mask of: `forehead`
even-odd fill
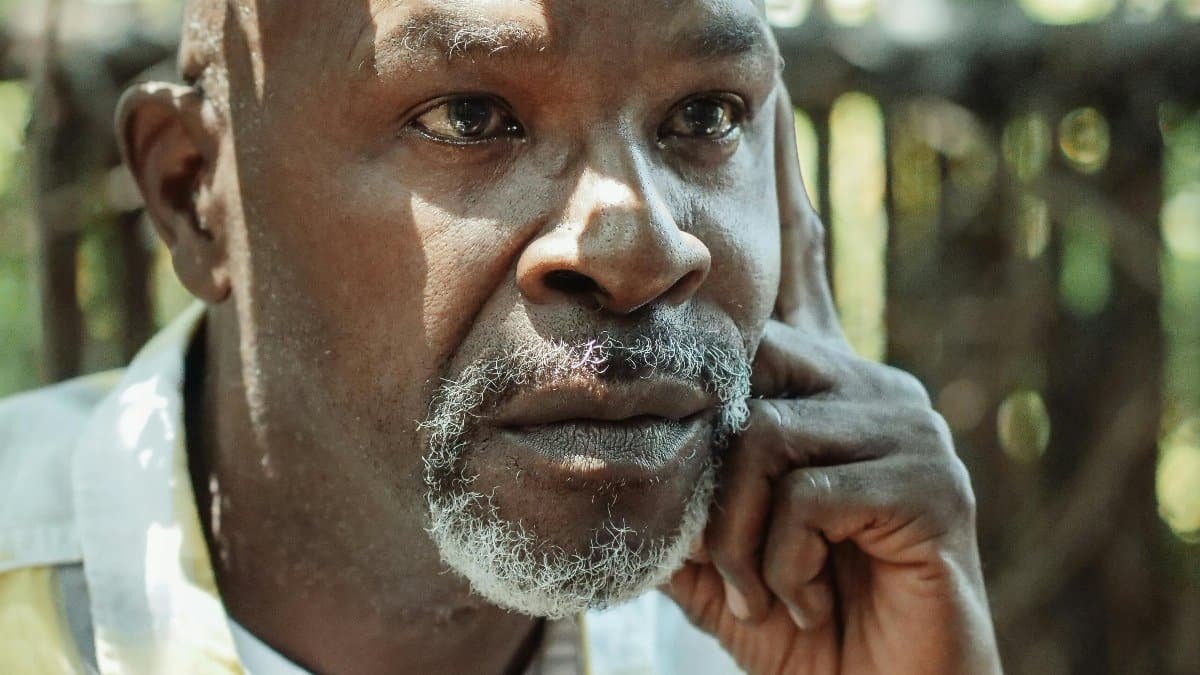
[[[331,55],[346,54],[349,65],[361,68],[363,64],[388,65],[389,61],[416,62],[459,56],[505,57],[510,52],[532,52],[547,57],[581,53],[614,56],[631,47],[653,45],[664,51],[689,51],[699,58],[745,52],[764,47],[770,38],[754,0],[363,0],[356,13],[343,5],[336,14],[339,30],[321,31],[327,38],[349,38],[349,44],[329,45]]]
[[[373,19],[402,20],[431,15],[497,21],[519,22],[527,26],[566,36],[588,30],[582,21],[594,28],[600,25],[629,28],[644,26],[651,28],[713,16],[739,15],[752,17],[760,13],[756,0],[407,0],[341,0],[335,15],[345,18],[352,18],[355,13],[345,11],[347,4],[360,6]],[[326,3],[325,8],[335,9]]]

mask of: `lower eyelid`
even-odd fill
[[[519,141],[524,139],[505,135],[500,135],[473,140],[460,140],[440,135],[423,128],[414,121],[401,130],[398,136],[402,136],[410,134],[415,134],[420,137],[419,140],[435,143],[443,147],[458,148],[476,147],[493,145],[499,143]]]

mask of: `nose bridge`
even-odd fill
[[[657,214],[650,214],[650,200],[657,195],[648,195],[649,187],[641,182],[636,174],[623,176],[602,173],[589,165],[582,170],[570,199],[565,220],[584,232],[613,227],[615,220],[642,218]]]
[[[591,143],[566,209],[565,220],[585,230],[603,228],[612,224],[613,218],[607,216],[649,219],[651,225],[663,217],[671,220],[670,214],[650,211],[663,208],[661,196],[655,188],[647,164],[629,143],[606,143],[602,139]],[[619,134],[619,130],[609,132]]]
[[[624,139],[591,144],[558,219],[539,239],[531,243],[518,264],[518,282],[526,296],[537,302],[549,302],[555,298],[577,300],[583,296],[611,312],[628,313],[660,299],[677,305],[692,296],[708,272],[711,257],[701,240],[679,228],[668,204],[656,184],[652,166],[641,157],[633,144]]]

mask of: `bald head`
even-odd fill
[[[364,16],[371,17],[370,0],[323,0],[314,4],[303,0],[185,0],[181,43],[178,61],[180,75],[184,82],[197,86],[208,101],[221,110],[227,110],[230,102],[230,68],[247,68],[251,73],[237,73],[239,79],[247,79],[252,73],[255,89],[261,93],[264,81],[261,25],[270,24],[275,35],[289,23],[294,25],[303,23],[302,15],[309,15],[315,10],[323,16],[313,18],[312,24],[320,24],[322,31],[339,30],[328,17],[349,15],[352,4],[358,3]],[[428,26],[456,28],[452,47],[443,53],[448,57],[467,50],[463,46],[475,43],[460,39],[468,32],[453,23],[425,21],[420,36],[427,39],[434,31],[428,30]],[[244,47],[243,58],[232,58],[227,52],[227,32],[236,30]],[[752,0],[759,12],[763,12],[764,0]],[[358,30],[363,27],[357,26],[339,27],[344,30]],[[422,41],[405,42],[410,47]]]
[[[254,12],[252,2],[240,0],[186,0],[178,61],[179,73],[183,81],[198,87],[209,101],[222,110],[227,109],[229,93],[228,75],[222,49],[223,35],[227,13],[242,10]]]
[[[231,101],[230,69],[242,68],[250,72],[238,74],[241,79],[252,75],[256,90],[261,92],[263,80],[263,63],[261,49],[260,16],[270,11],[270,6],[282,4],[274,0],[185,0],[183,23],[178,63],[180,76],[185,82],[197,86],[208,101],[224,112]],[[228,34],[235,30],[245,48],[241,58],[233,58],[228,53]]]

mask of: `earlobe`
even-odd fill
[[[176,272],[182,282],[195,296],[209,303],[222,302],[229,294],[224,216],[211,195],[212,173],[216,163],[216,142],[211,130],[206,129],[203,118],[203,98],[194,87],[149,82],[127,90],[119,103],[116,118],[116,132],[122,155],[141,192],[147,213],[170,251]]]

